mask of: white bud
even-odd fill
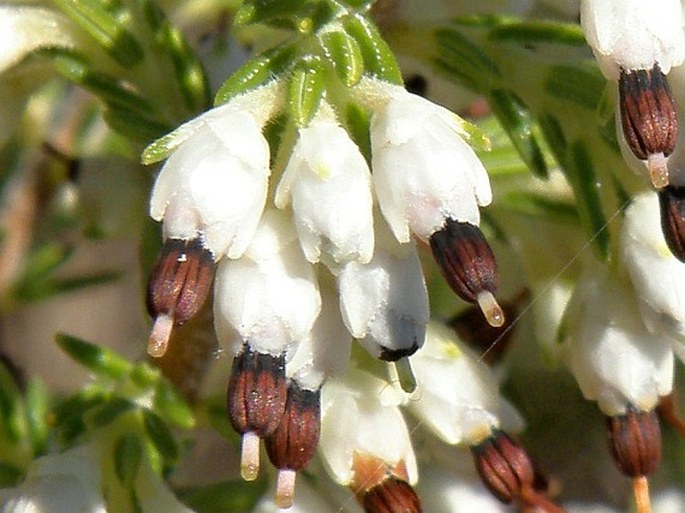
[[[254,234],[265,204],[269,173],[269,146],[261,131],[261,121],[248,111],[237,110],[230,103],[211,110],[179,128],[177,132],[182,140],[175,148],[158,176],[153,189],[150,205],[150,216],[157,221],[163,220],[165,237],[185,239],[201,236],[207,248],[218,258],[226,254],[231,258],[237,258],[244,252]]]
[[[291,202],[300,242],[308,261],[315,263],[329,254],[336,264],[352,260],[368,262],[372,257],[374,245],[371,184],[369,167],[359,149],[343,128],[333,121],[315,119],[310,126],[299,130],[299,136],[276,193],[276,205],[281,209]]]
[[[652,410],[662,396],[670,393],[673,383],[673,353],[671,347],[672,340],[665,336],[655,336],[648,331],[640,317],[634,295],[629,286],[603,269],[595,269],[581,277],[577,285],[576,295],[572,298],[567,321],[569,329],[566,351],[569,365],[585,397],[597,401],[599,406],[606,415],[612,416],[624,414],[628,403],[644,411]]]
[[[353,466],[355,453],[380,460],[392,468],[404,462],[411,485],[417,480],[416,462],[408,430],[401,412],[398,407],[403,397],[388,383],[369,374],[358,370],[352,370],[344,376],[330,379],[323,385],[321,398],[322,416],[321,434],[319,449],[326,467],[336,482],[343,485],[350,485],[354,477],[354,470]]]
[[[618,79],[621,70],[651,69],[657,63],[663,73],[667,74],[672,67],[682,63],[685,52],[685,42],[683,34],[683,21],[680,0],[655,0],[648,2],[641,0],[582,0],[581,5],[581,24],[586,38],[594,53],[600,67],[607,78]]]
[[[290,220],[278,211],[266,211],[252,243],[243,257],[237,260],[224,259],[219,263],[215,280],[214,312],[216,329],[220,342],[231,347],[232,352],[237,352],[244,341],[249,341],[252,347],[259,352],[277,355],[308,336],[319,313],[321,302],[317,281],[311,264],[305,259],[297,242]]]
[[[391,97],[373,113],[371,124],[372,165],[374,184],[381,211],[399,242],[409,242],[411,232],[426,241],[434,232],[443,227],[446,218],[478,225],[480,218],[478,207],[488,205],[492,198],[487,172],[473,150],[464,139],[466,135],[462,122],[455,114],[397,86],[379,83],[379,87]]]

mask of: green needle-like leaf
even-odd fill
[[[323,67],[319,61],[312,59],[308,59],[295,69],[289,81],[288,94],[288,104],[290,112],[297,125],[301,127],[307,126],[318,109],[320,103],[324,93],[325,73]]]
[[[251,59],[228,78],[219,89],[216,95],[214,103],[217,106],[225,103],[235,96],[262,85],[282,73],[292,63],[295,52],[295,47],[291,45],[287,46],[279,47],[258,55]]]
[[[56,340],[61,349],[67,353],[74,360],[96,374],[114,379],[119,379],[131,371],[132,365],[123,357],[111,349],[96,345],[66,334],[57,334]]]
[[[537,130],[532,115],[520,99],[513,92],[503,89],[492,90],[489,98],[491,107],[507,133],[522,159],[533,173],[541,177],[548,177],[547,165],[536,134]]]
[[[113,456],[115,472],[120,483],[126,487],[132,486],[138,474],[140,468],[143,455],[143,446],[138,436],[132,433],[128,433],[119,437],[113,445]]]
[[[401,84],[403,83],[401,74],[393,53],[377,29],[371,22],[361,15],[354,15],[346,18],[344,22],[344,27],[347,33],[355,40],[359,47],[363,58],[364,66],[364,71],[374,76],[379,79],[396,84]]]
[[[176,461],[178,457],[178,447],[166,423],[156,414],[148,410],[143,410],[143,419],[146,432],[150,438],[159,453],[167,462],[172,463]]]
[[[325,57],[331,62],[336,73],[340,79],[346,86],[350,87],[356,84],[360,79],[364,70],[364,60],[358,43],[347,33],[340,31],[328,32],[321,36],[321,43],[324,50]]]

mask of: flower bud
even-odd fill
[[[645,412],[639,411],[633,407],[629,407],[624,415],[607,417],[607,426],[611,453],[619,469],[629,477],[648,476],[656,470],[661,460],[661,434],[658,416],[654,410]]]
[[[484,484],[498,499],[505,503],[509,503],[521,496],[524,489],[532,489],[534,484],[535,476],[533,465],[524,448],[503,431],[495,430],[492,435],[477,445],[470,447],[476,468]]]
[[[318,444],[320,432],[320,391],[301,388],[299,384],[293,380],[288,387],[285,411],[276,430],[266,438],[265,443],[269,458],[273,465],[279,469],[277,481],[276,503],[283,508],[292,506],[294,494],[295,472],[304,468],[314,455]]]
[[[172,326],[183,324],[193,317],[202,306],[209,292],[212,281],[214,260],[212,254],[204,247],[199,239],[184,240],[176,239],[167,239],[164,244],[149,278],[147,293],[147,305],[149,313],[155,320],[148,346],[148,353],[155,357],[162,357],[166,351]]]
[[[283,354],[275,356],[258,352],[245,343],[241,352],[234,357],[228,388],[228,411],[231,424],[235,430],[243,436],[241,470],[244,480],[256,480],[259,467],[259,439],[271,434],[278,428],[285,409],[287,394],[285,371],[285,358]]]
[[[494,326],[501,326],[504,321],[504,314],[494,298],[498,282],[498,276],[497,265],[492,251],[484,236],[478,227],[468,222],[462,223],[448,217],[443,228],[435,232],[430,239],[430,243],[434,258],[447,282],[456,294],[466,301],[479,304],[489,323]]]
[[[685,262],[685,187],[668,186],[659,191],[659,197],[662,231],[667,244],[673,255],[682,262]]]
[[[365,513],[420,513],[422,510],[419,498],[413,488],[406,481],[393,477],[389,477],[363,494],[361,502],[364,509]]]
[[[666,159],[674,150],[677,133],[677,123],[676,110],[668,83],[657,63],[650,69],[622,70],[619,79],[619,100],[621,124],[627,144],[636,157],[647,162],[649,173],[654,187],[662,188],[668,185],[668,170],[666,166]]]

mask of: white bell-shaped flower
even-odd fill
[[[372,257],[374,245],[371,180],[369,168],[361,152],[345,130],[334,121],[316,117],[308,127],[301,128],[290,158],[276,192],[276,205],[281,209],[291,202],[300,243],[308,260],[313,263],[323,258],[324,262],[344,263],[351,260],[367,263]]]
[[[683,34],[683,20],[680,0],[656,0],[648,2],[641,0],[581,0],[581,24],[586,38],[593,51],[601,69],[607,78],[618,79],[621,70],[651,69],[656,63],[663,73],[667,74],[672,67],[682,63],[685,53],[685,42]]]
[[[150,214],[153,219],[164,222],[165,237],[181,239],[202,238],[205,246],[217,259],[225,254],[231,258],[237,258],[243,253],[253,237],[265,204],[269,174],[269,146],[262,133],[263,116],[242,108],[241,102],[237,104],[229,103],[213,109],[190,121],[156,144],[172,151],[155,182],[150,203]]]
[[[667,245],[662,232],[658,199],[654,193],[646,193],[636,196],[626,211],[625,219],[621,234],[621,252],[624,264],[629,273],[643,320],[649,331],[657,335],[663,334],[685,340],[685,264],[674,257]]]
[[[0,504],[0,509],[5,513],[27,513],[31,512],[72,513],[76,512],[93,513],[106,513],[107,509],[102,491],[100,457],[96,448],[92,445],[76,446],[60,454],[50,454],[37,459],[30,468],[24,481],[7,496]]]
[[[343,485],[351,485],[355,479],[355,457],[370,458],[381,462],[389,468],[402,468],[408,482],[412,484],[417,480],[417,466],[408,430],[399,407],[404,397],[388,383],[360,370],[350,370],[346,375],[330,379],[323,385],[321,402],[322,420],[319,450],[325,464],[335,481]]]
[[[371,137],[373,180],[380,207],[396,238],[402,243],[410,241],[410,231],[424,241],[443,226],[446,218],[478,225],[480,218],[478,207],[491,203],[491,191],[487,172],[473,150],[464,139],[467,135],[462,122],[455,114],[421,97],[412,94],[400,87],[379,82],[374,85],[390,97],[376,109],[371,120],[370,133]]]
[[[276,356],[308,336],[320,311],[321,299],[313,268],[306,260],[298,244],[291,220],[278,210],[266,211],[251,244],[243,256],[237,260],[224,259],[219,263],[215,280],[214,310],[216,331],[221,343],[230,346],[233,353],[239,352],[244,342],[248,341],[254,350]]]
[[[425,346],[412,358],[412,368],[418,385],[407,403],[408,408],[445,442],[451,444],[465,443],[471,445],[477,444],[489,435],[492,429],[500,426],[500,415],[503,405],[494,376],[482,362],[478,362],[469,349],[458,343],[452,331],[445,326],[432,322],[428,327]],[[520,418],[516,427],[521,428]],[[507,412],[514,410],[507,406]]]
[[[429,319],[428,295],[417,251],[413,244],[398,244],[384,226],[379,222],[376,239],[376,249],[372,260],[367,265],[351,261],[342,270],[338,278],[342,316],[349,331],[374,356],[393,361],[413,353],[424,343],[426,325]]]
[[[585,397],[597,401],[599,406],[607,416],[624,415],[628,403],[643,411],[653,410],[661,397],[670,393],[673,383],[673,353],[671,347],[672,341],[666,335],[656,336],[649,332],[642,321],[633,292],[628,285],[606,271],[597,269],[587,273],[578,283],[576,295],[572,299],[567,321],[569,329],[566,351],[569,365]]]

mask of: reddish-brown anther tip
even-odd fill
[[[365,513],[420,513],[422,510],[419,498],[415,491],[406,481],[393,477],[388,478],[365,492],[361,500]]]
[[[243,434],[250,432],[256,433],[259,438],[263,438],[275,431],[279,424],[284,413],[287,395],[287,390],[285,372],[285,355],[274,356],[257,352],[252,349],[249,344],[245,344],[242,351],[234,357],[228,389],[228,409],[230,421],[233,427],[238,433]]]
[[[610,449],[613,457],[619,469],[626,475],[633,478],[650,475],[658,468],[661,458],[661,436],[659,420],[655,411],[643,412],[630,407],[624,415],[607,417],[607,426]]]
[[[155,318],[165,315],[173,318],[175,324],[183,324],[195,315],[202,306],[211,289],[214,259],[212,255],[202,244],[198,239],[187,240],[167,239],[164,244],[150,275],[147,291],[147,305],[150,315]]]
[[[285,409],[278,426],[265,440],[266,449],[270,460],[276,468],[283,469],[300,470],[306,466],[314,455],[318,444],[320,432],[320,390],[313,391],[301,388],[294,380],[288,387]]]
[[[628,145],[638,159],[647,160],[650,155],[662,154],[666,157],[672,153],[676,143],[677,127],[676,109],[666,77],[662,72],[657,64],[650,70],[622,70],[619,81],[619,97],[622,128]]]
[[[524,448],[517,442],[503,431],[495,430],[492,435],[476,446],[472,446],[471,450],[476,468],[484,484],[500,501],[507,503],[520,498],[524,490],[530,490],[534,489],[535,474],[532,462]]]
[[[685,187],[667,186],[658,192],[660,207],[662,231],[667,244],[673,255],[682,262],[685,262]]]
[[[430,244],[434,258],[446,280],[456,294],[468,302],[477,303],[479,295],[484,292],[488,292],[494,295],[497,289],[498,277],[497,265],[492,251],[486,239],[478,227],[469,223],[461,223],[451,219],[447,219],[444,227],[433,234],[430,239]]]

